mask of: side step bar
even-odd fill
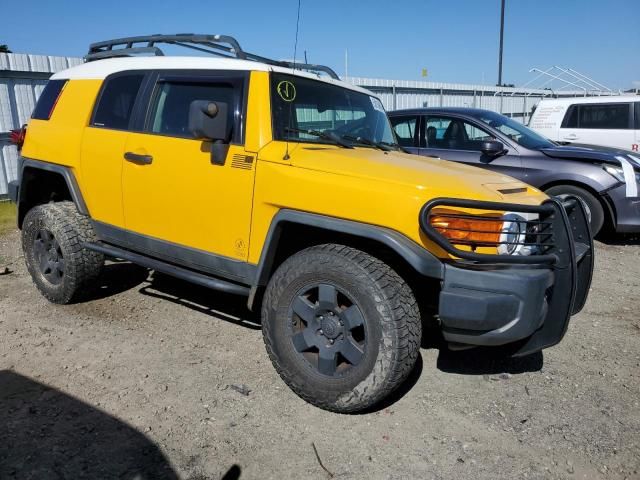
[[[85,248],[99,252],[111,257],[123,259],[144,267],[169,275],[209,288],[237,295],[248,296],[250,291],[249,287],[212,277],[168,263],[136,253],[117,247],[99,242],[94,243],[92,242],[83,244]]]

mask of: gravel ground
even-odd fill
[[[268,361],[255,317],[244,309],[243,300],[207,291],[126,263],[109,263],[94,299],[71,306],[51,306],[37,292],[24,268],[17,231],[0,237],[0,275],[8,263],[11,273],[0,276],[0,478],[164,478],[207,479],[228,478],[391,479],[640,478],[640,319],[637,312],[640,289],[640,241],[622,245],[597,243],[596,273],[588,305],[572,322],[563,343],[540,354],[517,360],[492,360],[477,352],[450,352],[426,347],[411,379],[393,400],[373,413],[351,416],[328,413],[304,403],[283,384]]]

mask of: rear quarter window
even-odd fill
[[[67,80],[50,80],[44,88],[33,112],[31,118],[41,120],[49,120],[67,82]]]
[[[93,126],[111,129],[125,130],[128,129],[134,104],[145,75],[144,73],[121,74],[115,77],[106,79],[100,94],[98,102],[96,106],[91,124]]]

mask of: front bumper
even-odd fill
[[[546,292],[554,286],[554,272],[550,269],[527,269],[517,268],[497,270],[472,270],[446,264],[443,285],[439,301],[439,316],[442,323],[444,336],[447,341],[452,343],[488,346],[502,345],[524,339],[541,327],[548,313],[549,305]]]
[[[612,205],[615,217],[615,231],[622,233],[633,233],[640,232],[640,197],[626,197],[626,184],[622,184],[608,191],[605,195]]]
[[[593,245],[586,215],[581,202],[574,198],[562,204],[559,200],[549,200],[544,208],[554,208],[549,215],[555,241],[554,248],[537,258],[548,260],[542,263],[534,263],[534,256],[528,257],[528,263],[522,263],[526,258],[513,258],[511,262],[503,256],[487,255],[493,262],[483,262],[480,254],[467,255],[467,261],[455,261],[445,265],[438,310],[444,338],[452,344],[478,346],[492,346],[515,344],[515,356],[530,354],[556,344],[562,339],[567,329],[570,317],[581,310],[587,298],[593,269]]]

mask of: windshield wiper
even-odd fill
[[[285,131],[295,133],[302,133],[311,135],[322,139],[327,140],[341,147],[350,149],[355,148],[349,143],[344,141],[341,137],[334,133],[330,132],[307,129],[302,129],[285,127]]]
[[[410,153],[409,151],[402,146],[397,143],[393,142],[379,142],[380,144],[385,145],[390,147],[395,148],[404,153]]]
[[[374,147],[384,151],[392,151],[393,149],[391,145],[386,142],[375,142],[369,139],[363,137],[348,135],[349,134],[340,136],[343,139],[348,140]]]

